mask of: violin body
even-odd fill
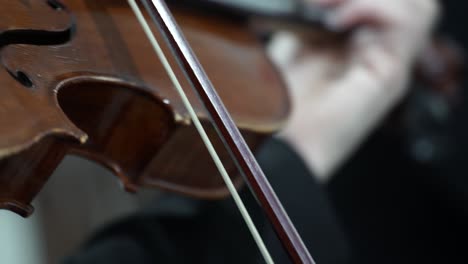
[[[140,187],[155,187],[203,198],[219,198],[228,195],[226,188],[188,116],[186,111],[142,30],[125,0],[68,0],[61,3],[46,0],[20,1],[3,0],[0,22],[0,54],[3,68],[0,73],[0,209],[9,209],[25,217],[32,213],[31,202],[66,154],[79,155],[100,163],[115,173],[128,191],[134,192]],[[254,149],[265,137],[277,131],[286,120],[289,110],[289,101],[283,82],[266,56],[258,39],[246,26],[229,20],[220,20],[175,7],[172,12],[247,142]],[[214,129],[209,126],[204,108],[194,93],[187,89],[198,114],[205,122],[209,133],[215,135]],[[236,168],[220,140],[215,137],[214,143],[229,171],[235,172]],[[234,182],[239,186],[243,180],[234,172]],[[177,75],[184,77],[180,70]]]

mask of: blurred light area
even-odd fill
[[[5,264],[41,264],[45,263],[45,259],[44,252],[45,252],[40,223],[40,219],[39,214],[34,214],[29,218],[25,219],[9,211],[4,210],[0,210],[0,263]]]

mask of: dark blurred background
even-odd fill
[[[327,189],[339,219],[349,240],[357,263],[468,263],[468,137],[468,83],[466,77],[459,92],[460,105],[455,109],[443,126],[437,128],[437,136],[442,139],[443,154],[434,159],[422,160],[414,153],[408,150],[414,142],[405,141],[400,137],[390,133],[383,127],[376,131],[338,173],[328,185]],[[437,33],[453,38],[463,49],[468,50],[468,32],[466,28],[468,4],[466,1],[442,0],[443,14]],[[415,141],[424,139],[413,138]]]

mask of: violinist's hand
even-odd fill
[[[407,82],[411,66],[419,51],[428,39],[429,34],[438,12],[438,6],[436,0],[307,0],[313,4],[318,4],[327,9],[327,24],[338,29],[356,28],[348,47],[349,53],[345,56],[337,56],[335,51],[322,47],[316,47],[289,33],[277,33],[270,46],[269,53],[283,74],[290,91],[293,106],[291,118],[285,129],[280,135],[294,146],[317,176],[325,180],[353,151],[365,137],[403,96],[407,89]]]

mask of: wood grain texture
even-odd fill
[[[48,28],[46,21],[41,21],[40,31],[55,31],[73,20],[74,33],[68,42],[58,45],[6,45],[0,51],[4,69],[0,71],[0,208],[11,209],[11,204],[17,205],[15,211],[25,215],[31,212],[29,205],[50,174],[66,153],[76,153],[101,163],[112,170],[122,181],[127,190],[136,191],[140,186],[157,187],[205,198],[219,198],[228,194],[224,185],[189,119],[188,115],[133,14],[124,0],[64,0],[65,10],[44,9],[41,16],[52,22]],[[265,55],[255,36],[244,25],[174,9],[176,18],[235,121],[251,146],[256,147],[265,136],[274,132],[285,122],[289,109],[288,97],[280,79]],[[11,186],[11,167],[18,159],[25,167],[14,172],[19,182]],[[200,117],[206,119],[205,111],[194,94],[187,89]],[[29,88],[17,80],[24,75],[13,78],[10,73],[23,73],[31,83]],[[230,171],[236,171],[225,150],[221,155]],[[46,167],[28,165],[41,159]],[[219,140],[215,140],[215,147],[220,150],[225,149]],[[30,11],[23,16],[38,16],[37,12]],[[235,174],[235,183],[240,184],[241,178]],[[23,42],[19,39],[14,43],[29,43],[25,37]]]

